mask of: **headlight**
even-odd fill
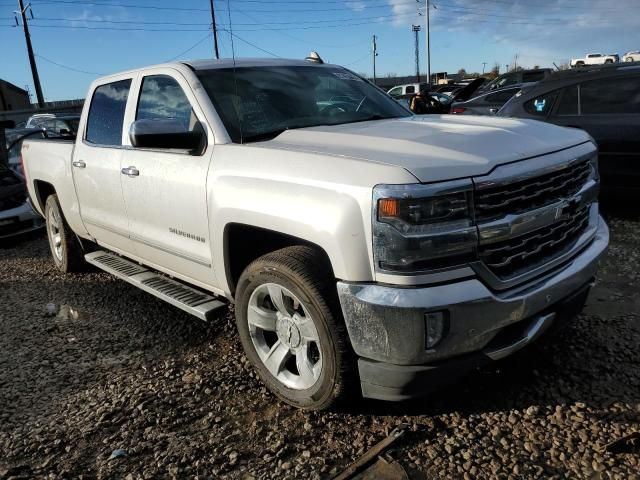
[[[472,184],[470,179],[439,184],[421,185],[379,185],[374,190],[373,234],[374,258],[377,270],[386,273],[396,273],[403,274],[429,271],[453,267],[472,261],[476,258],[477,233],[472,217]]]

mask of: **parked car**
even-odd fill
[[[522,94],[510,100],[499,112],[499,116],[537,119],[558,125],[583,129],[594,138],[599,148],[599,167],[603,187],[637,190],[640,186],[640,66],[628,66],[623,64],[607,67],[595,67],[588,70],[559,72],[549,79],[523,90]]]
[[[598,211],[597,149],[586,132],[561,128],[541,122],[500,118],[413,115],[378,88],[341,66],[281,59],[240,59],[171,63],[124,72],[95,80],[89,89],[76,140],[26,140],[22,149],[30,197],[45,218],[54,265],[63,273],[81,268],[86,261],[200,318],[211,319],[233,301],[239,337],[248,358],[267,387],[287,403],[307,409],[324,409],[356,392],[370,398],[400,400],[424,394],[482,364],[507,357],[537,338],[553,323],[565,321],[581,309],[608,241],[608,230]],[[325,110],[327,85],[336,96],[361,100],[345,111]]]
[[[534,69],[522,70],[501,74],[493,80],[481,86],[478,90],[478,94],[504,88],[510,86],[526,83],[530,83],[539,81],[549,77],[553,72],[553,70],[549,68],[540,68],[538,69]]]
[[[626,62],[640,62],[640,50],[635,50],[637,51],[631,51],[626,53],[623,57],[623,61]]]
[[[598,65],[616,63],[619,59],[617,54],[608,55],[604,55],[600,53],[590,53],[585,56],[587,57],[581,58],[571,59],[570,64],[571,67],[580,67],[592,65]]]
[[[523,87],[530,84],[521,84],[519,85],[514,85],[504,88],[481,94],[466,101],[459,102],[457,101],[451,104],[450,113],[454,114],[475,115],[495,115],[505,103],[520,91]]]
[[[47,133],[45,130],[37,128],[18,128],[5,130],[6,148],[8,159],[8,167],[23,178],[21,150],[23,141],[27,138],[47,138]]]
[[[25,128],[37,128],[44,129],[51,133],[62,135],[70,136],[74,137],[77,133],[80,116],[76,114],[35,114],[30,117],[26,123]]]
[[[387,92],[390,96],[394,97],[398,97],[406,95],[416,94],[425,89],[429,87],[429,83],[413,83],[411,84],[406,84],[397,86],[392,88]]]
[[[450,96],[436,92],[434,93],[429,93],[428,96],[431,100],[431,103],[429,107],[429,114],[440,114],[449,113],[450,105],[453,100]],[[393,98],[399,103],[410,110],[410,102],[414,95],[415,94],[410,94]]]
[[[27,197],[27,190],[23,179],[9,168],[0,162],[0,240],[2,240],[42,228],[45,226],[41,216],[34,211]]]

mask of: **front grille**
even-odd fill
[[[480,246],[479,251],[480,258],[486,266],[498,277],[504,281],[511,279],[545,264],[571,249],[579,237],[588,228],[590,207],[587,205],[573,211],[569,211],[566,219],[517,237],[488,245]]]
[[[567,198],[573,195],[585,184],[591,173],[591,167],[589,161],[587,160],[558,171],[552,172],[533,178],[495,187],[476,190],[474,199],[476,220],[480,222],[502,217],[508,214],[516,214],[555,203],[558,199]]]

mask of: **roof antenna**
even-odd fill
[[[229,24],[229,31],[232,49],[233,69],[235,90],[236,98],[239,98],[238,92],[238,88],[236,72],[236,64],[234,44],[234,35],[232,30],[231,9],[230,1],[227,0],[227,8]],[[240,133],[240,143],[243,144],[242,120],[240,111],[237,112],[238,117],[238,121]],[[241,99],[238,105],[238,110],[243,107]]]
[[[305,59],[307,61],[312,62],[310,63],[324,64],[324,61],[316,51],[312,51]]]

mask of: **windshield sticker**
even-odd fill
[[[333,72],[333,75],[342,80],[347,80],[363,82],[363,80],[359,77],[353,74],[346,72]]]
[[[537,112],[543,112],[546,104],[546,99],[536,99],[534,102],[534,106]]]

